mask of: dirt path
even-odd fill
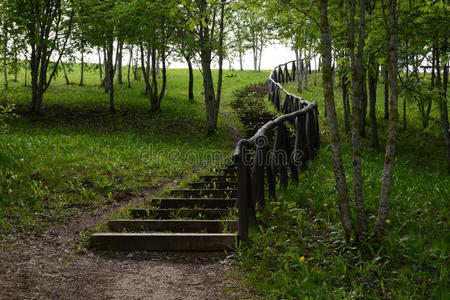
[[[86,211],[64,224],[53,225],[43,234],[22,239],[14,240],[10,237],[6,243],[7,248],[0,252],[0,299],[222,299],[227,298],[223,289],[236,284],[223,278],[232,265],[224,253],[151,253],[145,252],[123,253],[97,252],[89,251],[81,255],[77,250],[81,240],[80,233],[92,228],[99,222],[122,206],[127,206],[128,202],[112,205],[101,211]],[[142,195],[128,201],[135,203],[141,199]]]

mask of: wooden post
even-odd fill
[[[250,177],[249,171],[249,167],[243,162],[247,154],[247,150],[245,146],[240,146],[240,155],[237,159],[238,169],[238,217],[239,221],[238,236],[240,241],[248,242],[249,209],[249,202],[251,198]]]
[[[267,137],[263,137],[261,140],[261,144],[260,146],[257,140],[256,145],[256,153],[252,173],[252,200],[253,198],[252,205],[253,209],[256,210],[256,203],[260,203],[258,204],[262,207],[266,206],[265,205],[264,190],[264,176],[265,156],[267,145],[265,145],[267,142]]]

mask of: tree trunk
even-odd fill
[[[127,78],[128,84],[128,88],[132,88],[131,83],[131,76],[130,78],[131,74],[130,75],[132,66],[133,59],[132,61],[133,55],[133,44],[130,49],[130,56],[128,64]]]
[[[27,66],[27,62],[26,58],[24,62],[25,75],[24,82],[25,80],[24,84],[26,88],[27,85],[27,80],[28,70]]]
[[[258,71],[261,71],[262,54],[263,48],[262,40],[260,40],[259,56],[258,69]]]
[[[117,82],[120,84],[124,83],[123,82],[123,74],[122,70],[123,56],[123,48],[124,42],[122,41],[120,41],[118,45],[119,48],[117,54]]]
[[[371,136],[371,140],[370,147],[376,148],[379,146],[377,130],[376,113],[376,99],[377,79],[379,71],[378,64],[374,62],[369,71],[368,76],[369,91],[370,113],[370,124]]]
[[[70,85],[70,81],[67,74],[64,63],[61,62],[61,64],[63,71],[67,87],[68,86]]]
[[[108,45],[106,51],[107,55],[105,69],[105,87],[106,85],[110,96],[109,99],[110,111],[111,113],[115,113],[116,111],[114,103],[114,71],[113,58],[114,46],[112,40]]]
[[[344,120],[346,132],[349,133],[350,131],[349,112],[350,114],[349,105],[348,85],[349,84],[348,80],[347,75],[344,74],[341,81],[342,87],[343,104],[344,108]]]
[[[83,86],[84,74],[84,52],[81,52],[81,64],[80,77],[80,81],[79,86]]]
[[[448,74],[448,67],[446,62],[443,67],[443,76],[442,97],[439,103],[441,114],[441,119],[444,136],[445,144],[446,142],[447,166],[447,172],[450,173],[450,133],[449,124],[448,109],[447,96]],[[440,65],[439,48],[437,46],[436,64],[437,84],[440,88],[441,86]],[[443,43],[443,49],[444,57],[447,53],[448,45],[448,40],[445,36]]]
[[[389,118],[389,91],[388,68],[385,64],[383,67],[383,74],[384,92],[384,117],[387,121]]]
[[[309,63],[306,61],[306,57],[305,57],[304,72],[304,89],[308,89],[308,67]],[[306,54],[304,55],[306,56]]]
[[[240,48],[239,50],[239,57],[240,71],[243,71],[243,52]]]
[[[389,15],[390,23],[387,27],[389,40],[389,47],[387,51],[389,58],[388,71],[388,75],[390,83],[390,108],[388,132],[385,157],[384,168],[381,187],[378,211],[378,215],[375,226],[375,234],[378,239],[382,239],[385,235],[386,221],[388,219],[390,204],[390,199],[394,164],[395,158],[395,145],[397,133],[398,119],[398,96],[399,92],[397,75],[398,69],[398,60],[397,56],[398,46],[398,38],[397,13],[396,9],[397,5],[397,0],[389,0]]]
[[[354,52],[355,38],[355,26],[356,0],[352,0],[351,9],[351,22],[349,44],[349,50],[351,63],[352,75],[352,140],[353,162],[353,183],[356,212],[358,223],[359,233],[363,235],[363,234],[367,233],[367,219],[364,207],[363,197],[362,180],[361,147],[360,143],[361,133],[362,116],[361,103],[363,98],[364,88],[363,86],[365,82],[364,79],[365,73],[363,69],[363,55],[365,36],[365,0],[360,0],[359,27],[359,32],[358,45],[356,57]]]
[[[317,80],[316,82],[317,76],[317,67],[318,69],[316,61],[316,55],[314,58],[315,69],[314,72],[314,83],[315,87],[317,84]]]
[[[104,47],[103,53],[104,55],[104,64],[105,72],[103,81],[103,85],[104,87],[105,93],[108,93],[109,91],[109,86],[108,81],[109,83],[109,77],[110,73],[108,65],[109,64],[108,60],[109,58],[107,52],[107,48]],[[112,65],[112,62],[111,63]]]
[[[296,56],[296,65],[297,71],[296,69],[297,75],[296,77],[297,81],[297,91],[300,93],[302,93],[303,80],[303,75],[302,77],[303,72],[302,67],[302,54],[300,50],[298,49],[295,50]]]
[[[3,23],[4,42],[3,40],[3,66],[4,80],[4,84],[5,88],[8,88],[8,81],[7,62],[7,51],[8,47],[7,45],[8,41],[7,28],[7,24],[5,20]]]
[[[101,57],[100,50],[98,47],[98,60],[99,58],[98,64],[100,79],[101,82],[103,79],[102,70],[102,66]]]
[[[365,68],[363,66],[362,71],[362,84],[361,91],[362,89],[361,95],[362,93],[361,102],[361,135],[364,139],[366,136],[367,114],[368,103],[367,86],[367,77]]]
[[[256,45],[253,45],[252,49],[253,51],[253,56],[254,70],[257,71],[258,69],[258,49]]]
[[[320,25],[322,44],[323,73],[322,71],[324,93],[324,97],[327,114],[331,148],[334,165],[334,172],[336,181],[337,193],[337,197],[341,220],[344,228],[346,240],[349,242],[353,225],[352,219],[350,211],[347,186],[345,172],[343,164],[339,134],[339,129],[335,107],[334,94],[332,82],[332,76],[331,59],[332,55],[331,44],[331,39],[329,30],[328,13],[328,0],[320,0],[318,5],[320,12]]]
[[[189,81],[188,94],[188,98],[189,100],[193,100],[194,99],[193,84],[194,84],[193,69],[191,59],[189,56],[185,56],[186,61],[188,65],[189,75]]]

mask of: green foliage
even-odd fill
[[[210,136],[204,136],[204,104],[200,101],[189,101],[186,96],[187,82],[187,70],[168,70],[168,82],[167,101],[162,103],[161,112],[150,113],[143,82],[133,81],[133,90],[121,85],[116,90],[118,112],[112,116],[108,111],[108,98],[98,86],[98,74],[92,70],[85,73],[85,86],[81,87],[77,85],[66,86],[63,78],[58,77],[48,91],[45,116],[35,116],[28,113],[28,98],[30,90],[21,83],[12,83],[6,95],[10,96],[15,87],[16,111],[22,117],[8,120],[9,131],[0,133],[0,229],[0,235],[10,232],[33,232],[45,228],[49,223],[62,221],[84,210],[100,209],[109,203],[129,200],[137,190],[155,189],[174,178],[179,178],[209,167],[213,160],[191,161],[188,153],[211,158],[211,151],[222,154],[224,158],[229,158],[234,145],[229,137],[228,125],[231,120],[220,116],[217,134]],[[228,98],[232,96],[232,91],[255,81],[260,81],[268,76],[268,72],[240,72],[238,77],[224,77],[224,109],[228,109]],[[202,84],[196,84],[194,91],[197,98],[201,98]],[[68,76],[79,77],[79,65],[74,65],[74,72]],[[195,71],[195,82],[201,82],[201,73]],[[23,80],[24,73],[20,72],[19,82]]]

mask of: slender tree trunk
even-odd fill
[[[353,225],[349,204],[349,200],[345,172],[343,164],[339,134],[339,129],[335,107],[334,94],[332,82],[332,76],[331,59],[332,55],[331,48],[331,38],[329,30],[328,13],[328,0],[319,0],[318,4],[320,12],[320,25],[322,45],[323,73],[322,71],[323,80],[324,96],[327,114],[330,139],[330,143],[334,165],[334,170],[337,189],[337,197],[341,220],[344,228],[346,240],[349,242]]]
[[[63,71],[67,87],[68,86],[70,85],[70,81],[67,74],[64,63],[61,62],[61,64]]]
[[[450,173],[450,133],[449,124],[448,109],[447,96],[448,74],[448,66],[446,62],[443,67],[443,76],[442,97],[439,103],[441,114],[441,119],[447,153],[447,172]],[[437,47],[436,54],[436,60],[437,86],[441,87],[440,62],[439,48]],[[443,51],[444,55],[448,52],[448,40],[445,36],[443,43]]]
[[[243,52],[240,47],[239,52],[239,57],[240,71],[243,71]]]
[[[119,48],[117,54],[117,82],[120,84],[124,83],[123,82],[123,74],[122,70],[123,56],[123,47],[124,43],[123,41],[119,41],[118,46]]]
[[[367,113],[368,104],[367,85],[367,78],[366,71],[364,67],[362,67],[362,76],[361,97],[361,135],[364,139],[366,137]]]
[[[130,56],[128,64],[127,80],[128,82],[128,88],[132,88],[131,83],[131,76],[130,78],[131,74],[130,75],[133,61],[133,44],[130,49]]]
[[[103,79],[102,70],[102,66],[101,57],[100,50],[98,47],[98,60],[99,58],[98,64],[100,79],[101,82]]]
[[[260,40],[259,56],[258,69],[258,71],[261,71],[261,67],[262,57],[263,47],[262,40]]]
[[[383,68],[383,74],[384,92],[384,117],[387,121],[389,118],[389,90],[388,69],[387,65],[384,65]]]
[[[389,15],[390,23],[386,29],[389,30],[389,47],[387,51],[389,58],[388,69],[389,73],[388,75],[390,83],[390,108],[388,132],[385,157],[384,168],[381,187],[378,211],[378,215],[375,226],[375,234],[378,239],[382,239],[385,236],[386,222],[389,216],[390,200],[394,163],[395,159],[395,144],[397,135],[398,117],[398,98],[399,92],[397,75],[398,69],[398,60],[397,56],[398,46],[398,30],[397,19],[398,17],[396,9],[397,5],[397,0],[389,0]]]
[[[110,92],[109,91],[109,86],[108,81],[109,83],[109,77],[110,73],[108,65],[109,64],[108,60],[109,58],[107,52],[107,47],[104,47],[104,51],[103,49],[104,55],[104,60],[103,58],[104,64],[104,68],[105,72],[104,77],[103,84],[105,92],[106,93]],[[115,72],[113,71],[112,71],[113,73]],[[111,63],[112,65],[112,62]]]
[[[356,0],[352,0],[351,9],[351,22],[349,44],[349,49],[352,73],[352,142],[353,158],[353,183],[355,204],[359,230],[360,235],[367,233],[367,219],[364,207],[362,183],[361,148],[360,142],[361,134],[361,126],[362,120],[361,101],[363,97],[364,87],[363,88],[365,74],[363,70],[363,55],[365,36],[365,0],[360,0],[359,27],[359,35],[357,53],[355,58],[354,48],[355,42],[355,26]]]
[[[304,72],[304,89],[308,89],[308,67],[309,63],[306,61],[306,57],[305,57]],[[306,56],[306,54],[304,55]]]
[[[27,80],[28,70],[27,65],[27,61],[26,58],[24,62],[25,76],[24,81],[25,81],[24,85],[27,86]]]
[[[193,100],[194,99],[193,84],[194,84],[193,69],[191,59],[189,56],[185,56],[186,61],[188,65],[189,75],[189,81],[188,94],[188,98],[189,100]]]
[[[254,70],[257,71],[258,69],[258,49],[256,45],[253,45],[252,49],[253,51],[253,56]]]
[[[107,54],[105,70],[105,86],[107,86],[110,97],[109,96],[110,111],[111,113],[115,113],[116,111],[114,103],[114,69],[113,60],[114,46],[112,40],[108,45],[106,51]]]
[[[316,61],[316,56],[314,56],[314,62],[315,66],[314,75],[314,84],[316,87],[317,83],[317,71],[318,67]]]
[[[297,75],[296,77],[297,81],[297,91],[300,93],[302,93],[303,85],[303,81],[302,58],[302,54],[300,50],[298,49],[295,50],[296,56],[296,65],[297,71],[296,69]]]
[[[8,81],[7,62],[8,43],[7,24],[5,20],[3,23],[4,42],[3,40],[3,66],[4,80],[4,84],[5,88],[8,88]]]
[[[348,133],[350,133],[350,129],[349,112],[350,112],[349,108],[349,104],[348,85],[349,84],[348,80],[347,75],[344,74],[341,81],[342,87],[343,98],[344,114],[344,121],[347,134]]]
[[[371,141],[370,146],[376,149],[379,145],[377,130],[376,113],[376,99],[377,79],[379,71],[378,64],[374,63],[369,71],[368,76],[369,91],[370,113],[370,123],[371,137]]]
[[[79,86],[83,86],[84,74],[84,52],[81,52],[81,64],[80,77],[80,81]]]

